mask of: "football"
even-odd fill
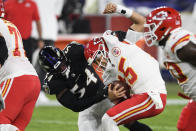
[[[119,99],[114,103],[119,103],[131,97],[131,89],[130,91],[131,88],[126,82],[118,80],[116,80],[112,82],[111,85],[111,89],[113,89],[115,85],[119,84],[118,88],[124,87],[125,92],[126,96]]]

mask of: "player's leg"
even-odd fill
[[[155,109],[155,106],[152,100],[148,95],[147,93],[142,93],[144,94],[133,95],[131,98],[124,101],[117,105],[116,105],[107,111],[107,115],[111,118],[116,124],[117,125],[126,124],[130,122],[133,122],[139,119],[150,117],[154,116],[162,112],[165,106],[166,102],[166,96],[165,94],[161,94],[161,98],[163,103],[163,108],[161,109]],[[103,116],[102,121],[102,122],[106,121],[106,119],[107,117],[104,118]],[[102,127],[106,129],[104,130],[106,131],[107,125],[106,127]],[[113,124],[114,126],[115,126],[115,124]]]
[[[16,93],[18,89],[17,89],[16,85],[18,82],[17,78],[11,78],[13,79],[8,79],[4,81],[0,84],[0,86],[2,90],[2,95],[5,102],[5,109],[1,112],[0,113],[0,123],[3,124],[12,124],[12,123],[16,118],[17,116],[20,112],[23,106],[23,103],[20,101],[24,100],[20,98],[24,95],[21,96]]]
[[[100,131],[120,131],[116,122],[109,116],[108,115],[106,112],[102,118],[102,130]]]
[[[89,113],[89,109],[87,109],[81,112],[79,112],[78,119],[78,127],[79,131],[91,131],[96,130],[98,125],[98,121],[96,117],[97,116],[94,116],[90,111]]]
[[[101,119],[104,114],[107,110],[113,106],[113,104],[107,99],[106,99],[102,101],[96,104],[95,104],[87,109],[79,113],[78,120],[78,125],[79,131],[100,131],[101,125]]]
[[[21,87],[22,93],[27,95],[23,98],[23,107],[17,117],[12,123],[12,124],[16,126],[21,130],[23,131],[26,127],[30,121],[32,116],[33,110],[35,106],[35,104],[39,95],[40,89],[40,82],[37,76],[25,75],[27,76],[23,76],[20,80],[21,81],[24,83],[20,85]]]
[[[196,120],[196,102],[192,100],[190,100],[188,104],[184,107],[182,111],[177,125],[178,131],[191,131],[195,130]]]
[[[0,124],[0,131],[20,131],[16,126],[9,124]]]

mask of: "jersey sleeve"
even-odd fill
[[[184,35],[176,40],[174,43],[173,41],[173,45],[171,47],[171,52],[175,54],[176,54],[177,50],[181,49],[183,46],[187,45],[187,44],[190,40],[191,35],[190,34],[186,34]]]
[[[55,75],[51,78],[52,79],[46,82],[46,83],[49,88],[51,96],[53,94],[58,94],[63,90],[66,88],[68,89],[72,87],[69,86],[69,81],[64,78],[62,77],[64,76],[58,75],[59,76]],[[45,82],[47,78],[48,79],[47,77],[45,80]]]
[[[84,110],[88,108],[94,104],[99,102],[106,98],[107,96],[107,88],[100,88],[100,89],[97,93],[97,94],[91,97],[84,98],[80,99],[72,93],[69,91],[67,91],[59,98],[56,99],[65,107],[70,109],[75,112],[79,112]]]
[[[37,20],[36,21],[40,20],[40,17],[37,5],[36,3],[32,1],[33,3],[32,4],[34,8],[33,16],[33,20]]]

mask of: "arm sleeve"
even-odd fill
[[[99,91],[98,91],[97,95],[94,95],[96,96],[80,99],[79,99],[75,96],[70,91],[66,91],[60,99],[57,100],[64,106],[70,109],[75,112],[79,112],[84,110],[88,108],[94,104],[99,102],[106,98],[107,96],[107,88],[105,88],[103,89]]]
[[[61,78],[63,77],[59,75],[57,76],[53,76],[51,80],[48,82],[47,83],[47,84],[49,88],[51,96],[52,94],[56,94],[60,93],[63,89],[68,88],[69,89],[70,88],[69,83],[69,81],[65,79]]]
[[[0,36],[0,53],[1,51],[0,56],[0,62],[1,66],[2,66],[8,57],[8,51],[4,37]]]

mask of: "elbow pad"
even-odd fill
[[[8,51],[6,43],[4,37],[0,36],[0,63],[2,66],[8,57]]]

